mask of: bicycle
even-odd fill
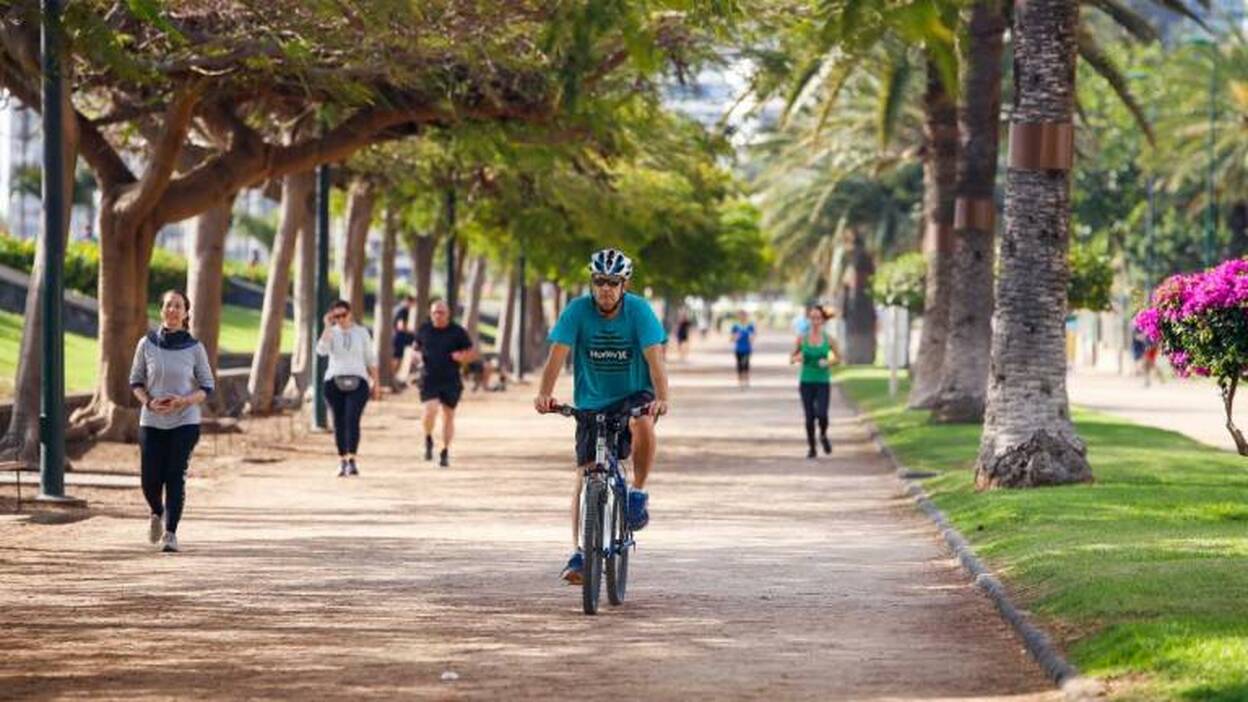
[[[581,548],[584,558],[582,577],[582,602],[584,612],[590,616],[597,613],[604,573],[609,603],[617,606],[623,603],[626,591],[630,550],[636,546],[633,533],[628,524],[628,483],[618,457],[619,435],[629,420],[646,414],[643,406],[615,412],[580,410],[567,405],[555,405],[551,410],[561,415],[594,422],[596,429],[595,463],[584,468],[581,496]],[[610,535],[609,543],[605,543],[604,535]]]

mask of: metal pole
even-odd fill
[[[40,428],[40,499],[59,501],[66,499],[64,488],[64,421],[63,265],[64,261],[64,162],[62,124],[62,81],[59,51],[61,39],[61,0],[43,0],[42,7],[43,204],[44,272],[42,296],[43,332],[42,344],[43,356]]]
[[[518,263],[519,271],[519,313],[518,336],[519,340],[517,358],[518,356],[518,379],[522,380],[526,369],[526,353],[528,336],[527,321],[527,305],[526,260],[524,254],[520,254]]]
[[[456,196],[454,188],[448,188],[445,195],[445,212],[447,232],[446,253],[446,301],[452,317],[456,316],[457,293],[456,268]]]
[[[316,309],[312,316],[315,333],[313,337],[318,338],[324,331],[323,317],[329,302],[329,284],[328,275],[330,230],[329,204],[331,190],[330,181],[330,166],[322,163],[317,170],[316,211],[315,305]],[[312,429],[317,430],[328,430],[328,423],[326,401],[324,390],[324,378],[327,368],[328,358],[315,354],[314,372],[311,381],[314,393],[313,398]]]

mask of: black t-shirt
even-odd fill
[[[450,355],[455,352],[472,348],[472,343],[465,329],[461,326],[453,322],[440,329],[433,326],[432,322],[425,322],[416,333],[416,343],[422,354],[423,362],[423,370],[422,375],[425,383],[433,385],[457,383],[460,378],[460,366]]]

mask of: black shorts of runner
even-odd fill
[[[596,425],[591,418],[577,417],[576,444],[577,465],[581,466],[594,462],[596,455],[596,442],[597,436]],[[622,411],[626,408],[630,409],[648,404],[654,400],[654,395],[648,391],[640,391],[609,407],[608,411]],[[618,449],[618,458],[622,461],[631,455],[632,434],[629,423],[626,422],[619,436]]]
[[[750,358],[751,354],[747,352],[736,352],[736,361],[737,373],[743,373],[748,372],[750,367]]]
[[[448,408],[455,409],[460,401],[463,391],[463,384],[457,379],[453,382],[446,382],[432,383],[426,382],[421,384],[420,398],[422,402],[429,402],[435,399]]]

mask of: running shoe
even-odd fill
[[[832,446],[827,436],[821,436],[821,441],[823,450],[826,456],[827,455],[832,453]]]
[[[562,572],[560,578],[570,584],[579,586],[582,582],[582,576],[584,565],[584,557],[581,551],[577,550],[569,559]]]
[[[432,461],[433,457],[433,453],[434,443],[432,437],[427,435],[425,438],[425,461]]]
[[[349,471],[348,464],[346,460],[341,460],[339,470],[337,474],[338,477],[346,477],[349,475]]]
[[[349,459],[347,462],[347,476],[359,476],[359,472],[354,459]]]
[[[163,536],[162,541],[161,551],[166,552],[179,552],[179,546],[175,533],[166,531]]]
[[[446,468],[449,467],[449,449],[442,449],[440,453],[439,463],[440,467]]]
[[[159,542],[164,533],[164,527],[163,518],[161,515],[151,514],[149,520],[149,533],[148,535],[150,544],[155,544]]]
[[[817,452],[815,447],[811,446],[808,450],[807,457],[809,459],[817,459]]]
[[[644,490],[634,489],[630,489],[628,496],[628,515],[629,528],[633,531],[640,531],[647,525],[649,520],[648,509],[648,494]]]

